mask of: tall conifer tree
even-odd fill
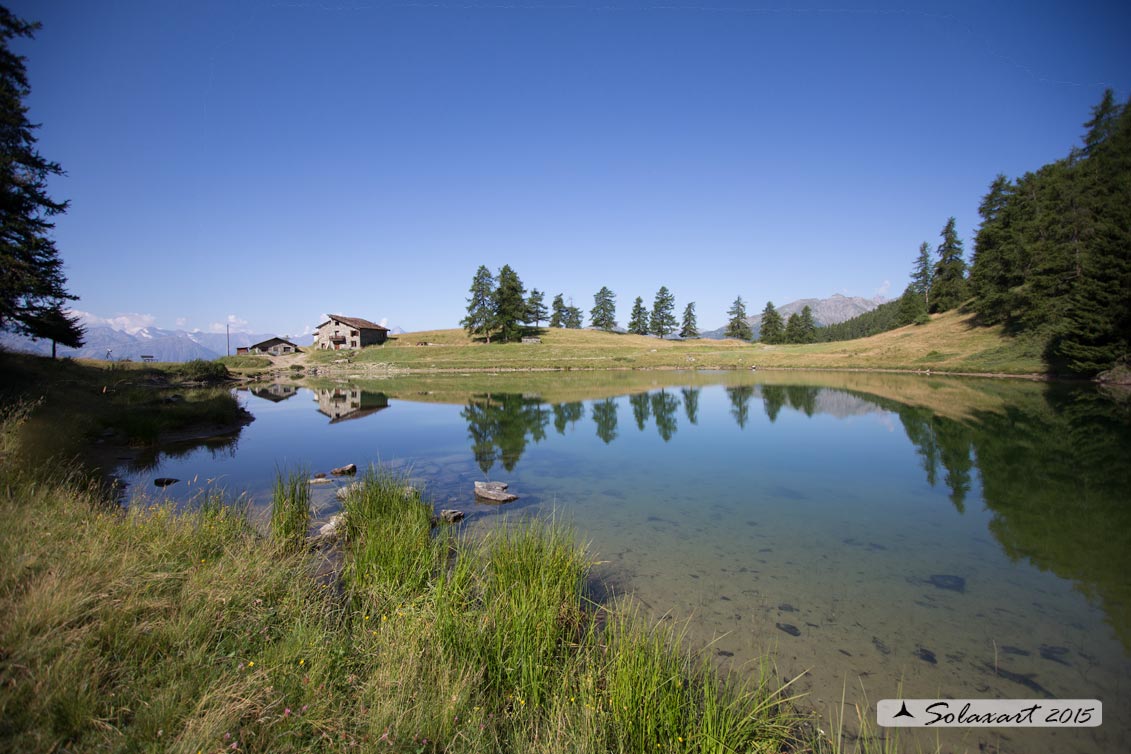
[[[495,285],[495,279],[486,266],[480,265],[473,279],[470,289],[467,308],[467,315],[460,323],[472,337],[477,336],[483,336],[489,344],[494,321],[495,303],[494,299]]]
[[[735,338],[740,340],[749,341],[753,339],[752,331],[749,323],[747,320],[747,314],[745,304],[741,296],[738,296],[728,311],[728,323],[724,332],[724,336],[728,338]]]
[[[516,272],[508,265],[504,265],[499,271],[494,297],[494,317],[493,328],[497,331],[504,342],[516,341],[521,335],[520,321],[524,323],[527,311],[524,287]]]
[[[558,293],[552,300],[552,311],[548,326],[552,328],[561,328],[565,327],[566,309],[562,293]]]
[[[47,192],[49,177],[63,175],[61,166],[44,158],[36,147],[36,126],[29,121],[24,100],[30,93],[24,57],[14,54],[8,45],[15,38],[31,38],[40,25],[19,20],[6,8],[0,5],[0,330],[34,334],[33,328],[48,329],[62,337],[53,339],[63,342],[82,338],[82,332],[76,321],[64,315],[61,302],[78,298],[66,290],[61,260],[51,234],[54,224],[51,219],[67,210],[69,203],[52,200]]]
[[[674,313],[675,302],[674,297],[665,286],[661,286],[655,298],[650,320],[651,333],[662,339],[674,331],[677,323]]]
[[[783,342],[784,336],[784,323],[782,318],[773,305],[772,301],[768,301],[762,313],[762,319],[760,327],[760,339],[763,343],[770,344],[777,344]]]
[[[627,329],[629,333],[640,335],[648,335],[650,332],[650,325],[648,315],[648,311],[645,306],[642,297],[638,296],[635,300],[631,311],[629,324]]]
[[[699,337],[699,332],[697,326],[697,321],[695,311],[695,302],[689,302],[685,308],[682,319],[681,328],[679,336],[684,339],[694,339]]]
[[[608,287],[604,286],[594,295],[594,305],[590,313],[591,327],[606,331],[613,331],[617,325],[615,318],[615,295]]]
[[[960,305],[967,298],[966,263],[963,257],[963,245],[957,234],[955,227],[955,217],[950,217],[940,234],[942,241],[937,249],[938,261],[933,273],[929,310],[937,312],[947,311]]]

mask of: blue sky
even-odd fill
[[[123,324],[222,330],[224,321],[256,332],[303,333],[332,311],[416,330],[457,326],[476,267],[510,264],[529,288],[564,294],[587,312],[602,284],[615,291],[622,325],[637,294],[650,303],[661,284],[672,290],[679,310],[693,299],[703,329],[719,326],[737,294],[751,310],[808,296],[900,294],[921,241],[934,244],[952,214],[971,254],[979,200],[996,173],[1016,176],[1067,154],[1106,86],[1122,101],[1131,93],[1131,14],[1122,3],[1062,3],[734,2],[386,2],[382,0],[115,1],[8,2],[15,14],[44,23],[35,41],[16,43],[27,59],[33,92],[28,101],[44,155],[61,163],[68,175],[52,182],[52,195],[72,201],[55,234],[78,310]]]

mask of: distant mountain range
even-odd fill
[[[822,299],[810,298],[797,300],[775,308],[785,321],[793,313],[800,314],[805,306],[810,306],[816,325],[823,326],[840,323],[862,314],[873,310],[887,300],[883,296],[870,299],[861,297],[848,297],[837,293],[827,298]],[[757,314],[746,318],[752,329],[755,339],[759,336],[762,317],[761,312],[764,304],[757,307]],[[702,338],[724,339],[725,325],[714,330],[700,333]],[[749,309],[754,307],[748,304]]]
[[[229,346],[228,334],[199,331],[169,330],[153,327],[146,327],[131,333],[102,325],[87,326],[84,347],[76,349],[59,346],[57,356],[115,360],[128,359],[138,361],[144,356],[152,356],[157,362],[181,362],[196,359],[212,360],[227,354]],[[36,340],[0,331],[0,349],[45,355],[51,355],[51,344],[49,340]],[[277,336],[267,333],[230,332],[230,350],[234,355],[237,348],[249,346]],[[313,344],[313,334],[287,338],[301,348]],[[404,332],[399,327],[390,332]]]

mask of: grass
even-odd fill
[[[310,522],[310,489],[308,483],[308,475],[303,469],[286,472],[277,471],[273,489],[270,525],[271,536],[284,550],[295,551],[302,549]]]
[[[773,346],[729,340],[662,341],[650,337],[585,330],[544,329],[539,345],[485,343],[472,340],[461,330],[443,330],[403,334],[385,344],[351,352],[311,351],[309,360],[321,366],[354,372],[378,370],[451,371],[638,369],[745,369],[751,367],[802,369],[856,369],[1023,375],[1043,374],[1048,370],[1041,358],[1042,342],[1008,336],[998,327],[976,327],[972,316],[954,311],[934,316],[926,325],[912,325],[864,339],[831,343]],[[332,364],[347,357],[349,364]]]
[[[218,363],[230,370],[260,370],[270,368],[272,364],[271,360],[267,357],[255,355],[231,355],[218,358],[215,363]]]

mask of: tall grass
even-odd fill
[[[273,487],[270,529],[273,538],[286,550],[297,551],[303,547],[310,522],[310,494],[308,482],[308,475],[304,469],[285,471],[277,470]]]

